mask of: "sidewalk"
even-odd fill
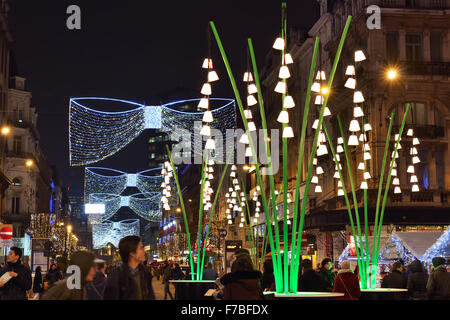
[[[152,285],[154,292],[156,301],[157,300],[163,300],[164,296],[164,284],[161,283],[161,277],[158,281],[155,276],[152,280]],[[172,294],[173,297],[175,294],[175,289],[173,285],[171,283],[170,286],[170,291]],[[170,300],[170,298],[168,295],[167,299]]]

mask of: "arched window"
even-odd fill
[[[427,109],[426,103],[422,102],[408,102],[411,104],[411,108],[409,113],[407,119],[406,123],[412,125],[420,126],[424,126],[428,124]],[[405,109],[407,104],[408,103],[405,103]]]
[[[13,179],[12,184],[14,186],[21,186],[21,180],[17,177]]]

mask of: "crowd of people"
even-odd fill
[[[188,280],[192,278],[190,266],[185,273],[179,264],[166,261],[158,266],[147,265],[143,246],[139,236],[129,236],[120,240],[119,248],[122,264],[114,268],[105,265],[105,261],[97,259],[93,253],[86,251],[74,252],[70,258],[70,265],[79,267],[80,277],[79,286],[73,289],[68,282],[71,276],[62,274],[56,264],[52,264],[44,278],[40,267],[36,268],[33,281],[31,270],[21,262],[22,250],[16,247],[11,248],[7,257],[7,264],[0,268],[0,300],[26,300],[30,297],[26,293],[32,289],[35,299],[48,300],[155,300],[152,281],[161,281],[164,286],[164,299],[175,299],[170,289],[171,280]],[[217,299],[230,300],[260,300],[265,298],[264,291],[275,291],[275,280],[272,260],[266,260],[263,265],[263,272],[256,270],[253,264],[248,249],[237,249],[234,254],[231,263],[231,272],[220,276],[209,261],[203,268],[203,280],[215,280],[215,292],[213,296]],[[450,272],[446,269],[447,261],[441,257],[434,257],[432,272],[428,274],[422,263],[416,259],[406,267],[402,261],[395,262],[390,273],[384,276],[381,283],[382,288],[407,289],[407,294],[395,292],[389,298],[396,300],[410,299],[415,300],[450,300]],[[344,294],[339,300],[358,300],[361,296],[360,281],[358,269],[352,270],[349,260],[341,262],[339,270],[333,270],[333,260],[325,257],[315,270],[310,259],[301,260],[301,270],[298,281],[298,291],[307,292],[336,292]],[[197,270],[195,265],[193,271]],[[2,277],[7,273],[7,277]]]

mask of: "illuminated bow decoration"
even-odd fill
[[[146,106],[146,105],[124,100],[104,98],[71,98],[69,109],[69,156],[71,166],[82,166],[98,162],[116,153],[132,141],[146,129],[158,129],[164,132],[173,132],[181,129],[192,133],[196,121],[201,123],[205,112],[186,112],[175,109],[182,109],[191,104],[197,103],[201,99],[194,99],[178,101],[158,106]],[[210,98],[210,102],[220,106],[211,111],[215,120],[211,124],[211,128],[221,130],[223,138],[227,137],[226,129],[236,128],[236,119],[235,104],[234,99]],[[93,104],[96,102],[100,105],[110,105],[119,103],[136,107],[136,109],[120,112],[103,112],[89,108],[82,104],[85,100]],[[191,139],[193,152],[201,152],[202,148],[195,147],[195,139]]]
[[[128,196],[123,196],[114,194],[98,193],[90,194],[88,199],[90,204],[105,204],[105,214],[101,214],[101,219],[104,220],[111,218],[121,207],[128,207],[141,217],[149,221],[155,222],[159,222],[161,218],[160,201],[161,203],[161,192],[156,192],[143,195],[142,193]]]
[[[125,220],[118,222],[106,221],[102,223],[98,223],[93,225],[93,249],[100,249],[106,247],[108,243],[113,244],[118,249],[120,239],[125,237],[134,235],[139,236],[140,224],[138,219],[134,219],[132,220]]]

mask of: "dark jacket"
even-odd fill
[[[46,277],[45,277],[48,282],[49,282],[49,286],[51,286],[63,278],[61,272],[57,269],[53,270],[49,270],[47,273]]]
[[[22,264],[19,259],[17,263],[8,263],[4,268],[0,269],[0,277],[7,272],[14,272],[18,274],[18,276],[8,281],[0,290],[0,300],[27,300],[27,296],[26,291],[31,289],[32,283],[31,270],[26,266]]]
[[[35,272],[35,275],[33,283],[33,292],[36,293],[43,293],[44,288],[43,287],[42,275],[40,271],[36,271],[38,272]]]
[[[173,269],[171,274],[174,281],[175,280],[184,280],[185,275],[184,274],[180,267]]]
[[[86,287],[87,299],[90,300],[103,300],[104,293],[106,285],[106,276],[101,272],[97,272],[92,282],[88,283]]]
[[[164,268],[163,277],[163,282],[169,282],[172,278],[172,270],[170,266],[171,265],[169,265]]]
[[[328,291],[328,283],[319,273],[312,269],[310,269],[303,272],[303,273],[299,278],[298,291],[305,292],[324,292]]]
[[[263,273],[261,283],[261,287],[263,291],[267,289],[270,291],[275,281],[273,272],[271,273]]]
[[[410,264],[409,269],[410,272],[408,276],[407,283],[408,295],[410,299],[417,300],[427,300],[427,294],[426,287],[428,279],[428,273],[424,272],[423,267],[420,261],[416,260]]]
[[[340,270],[334,281],[333,292],[345,293],[345,297],[338,297],[337,300],[357,300],[361,295],[360,286],[358,278],[351,270]]]
[[[121,266],[113,270],[108,276],[104,293],[104,300],[137,300],[135,283],[130,273],[128,265],[122,264]],[[152,277],[148,269],[142,265],[139,265],[140,279],[143,300],[154,300],[155,298],[152,286]]]
[[[220,280],[221,284],[224,285],[223,294],[223,300],[259,300],[263,299],[262,290],[259,283],[262,276],[261,272],[257,271],[239,271],[225,274]]]
[[[86,291],[84,287],[80,289],[69,289],[67,285],[67,280],[69,279],[65,279],[57,282],[42,296],[41,300],[87,300]]]
[[[331,292],[334,285],[334,280],[336,275],[331,270],[327,270],[323,268],[321,268],[320,273],[319,273],[327,283],[327,290],[324,291],[329,291]]]
[[[203,280],[216,280],[218,277],[218,273],[212,268],[205,268],[203,271]]]
[[[450,273],[447,272],[445,266],[441,265],[433,271],[429,277],[427,285],[427,293],[430,300],[450,300]]]
[[[406,289],[407,287],[407,279],[404,274],[396,270],[394,270],[389,274],[383,278],[381,285],[382,288],[389,288]],[[395,292],[397,293],[394,293],[386,294],[386,298],[390,300],[403,300],[406,298],[405,294]]]

